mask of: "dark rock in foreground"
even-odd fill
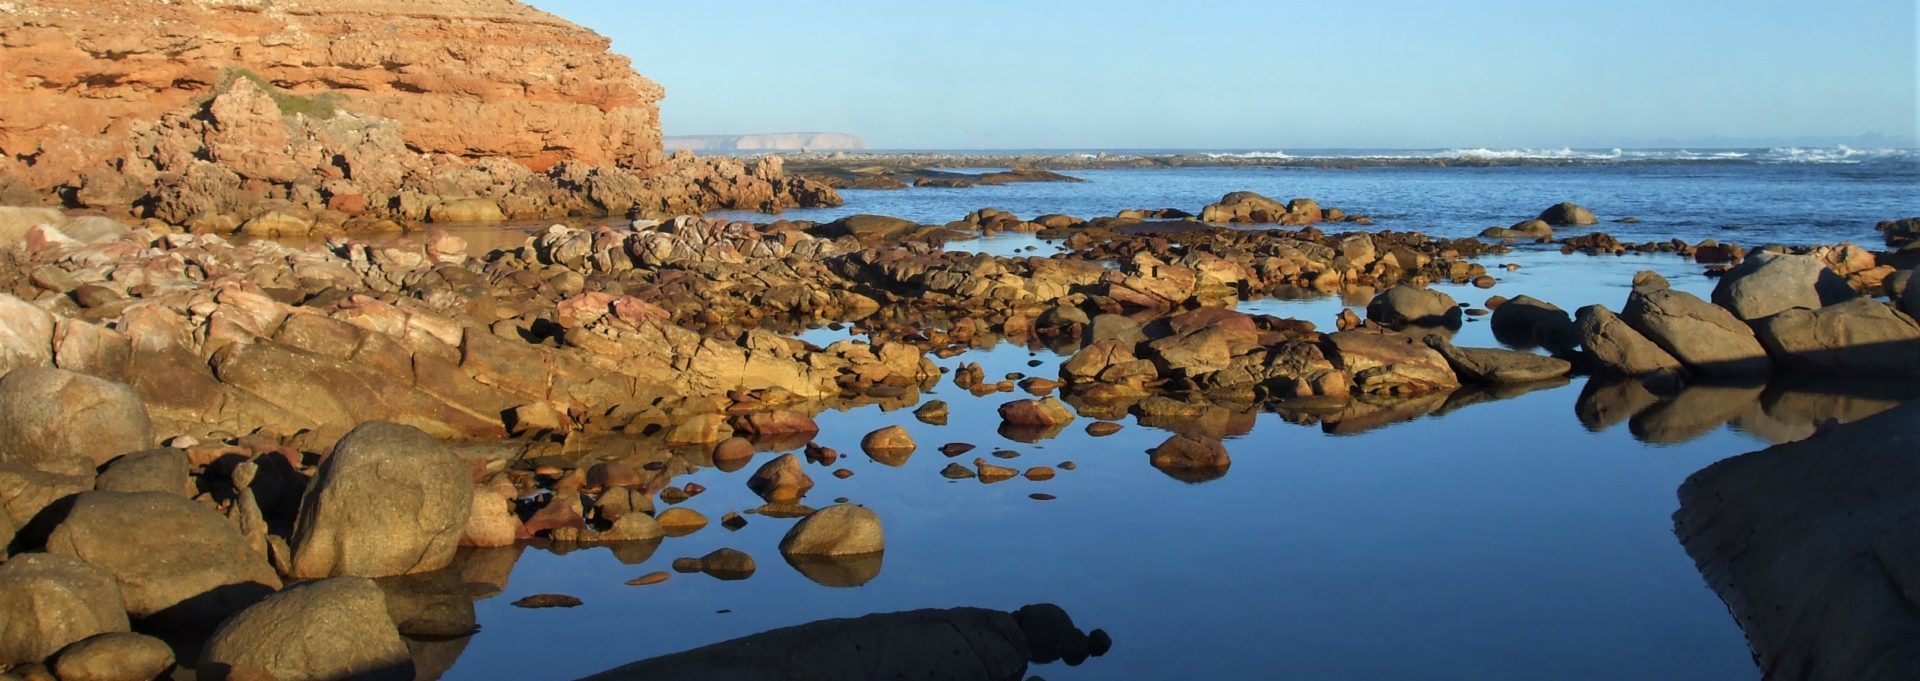
[[[803,679],[940,679],[952,681],[1011,681],[1023,678],[1029,662],[1043,663],[1064,659],[1071,665],[1104,653],[1111,643],[1103,630],[1083,634],[1060,607],[1044,604],[1025,607],[1013,613],[977,608],[932,609],[870,615],[849,619],[833,619],[773,630],[680,653],[637,662],[585,678],[589,681],[637,681],[657,679],[727,679],[733,681],[791,681]]]
[[[1920,665],[1920,536],[1912,532],[1920,518],[1920,403],[1909,404],[1806,440],[1722,461],[1691,476],[1679,489],[1680,508],[1675,514],[1675,533],[1713,590],[1720,596],[1745,632],[1765,679],[1909,680]]]

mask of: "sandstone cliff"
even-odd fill
[[[70,207],[116,210],[173,221],[235,222],[260,212],[261,202],[303,220],[342,222],[357,215],[420,219],[435,205],[472,197],[489,201],[506,217],[545,217],[582,212],[640,210],[671,212],[716,207],[771,209],[838,198],[783,178],[776,168],[664,155],[658,125],[659,86],[635,73],[602,36],[512,0],[415,0],[405,3],[350,0],[37,0],[0,6],[0,194],[49,196]],[[487,217],[497,211],[444,211],[453,217]]]

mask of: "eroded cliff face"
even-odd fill
[[[268,205],[301,221],[346,222],[360,216],[424,219],[435,205],[467,199],[489,200],[508,218],[633,210],[669,212],[718,207],[774,209],[838,198],[786,179],[772,168],[662,154],[658,118],[659,86],[635,73],[604,37],[513,0],[172,0],[36,0],[0,3],[0,191],[52,198],[67,205],[232,228]]]

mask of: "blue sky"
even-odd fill
[[[978,0],[965,2],[713,0],[658,1],[530,0],[531,4],[606,34],[642,73],[667,87],[662,121],[668,135],[806,131],[849,132],[880,148],[1062,148],[1601,147],[1874,143],[1913,146],[1920,127],[1916,0],[1607,0],[1369,0],[1310,2],[1111,0]]]

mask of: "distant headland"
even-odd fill
[[[664,137],[665,150],[672,151],[683,149],[695,151],[816,151],[857,150],[868,148],[860,138],[850,134],[829,132],[783,133],[735,135],[689,135]]]

